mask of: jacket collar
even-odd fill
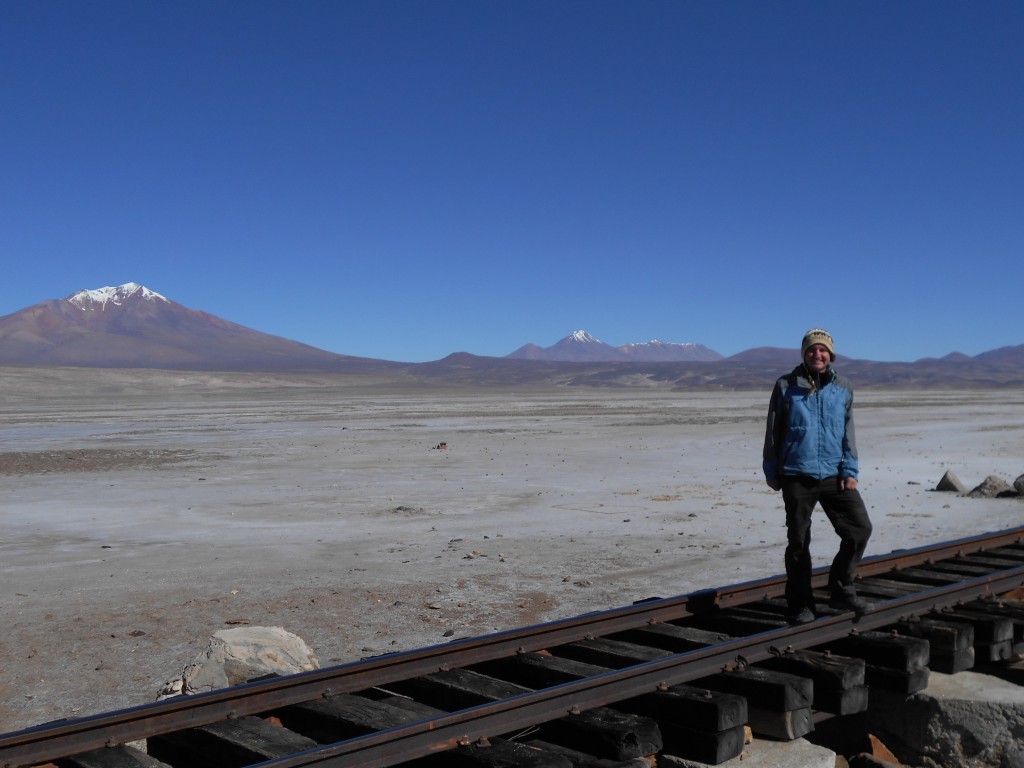
[[[798,381],[802,385],[809,389],[813,389],[809,373],[802,362],[794,368],[792,374]],[[833,367],[830,364],[822,376],[821,387],[832,383],[837,375]]]

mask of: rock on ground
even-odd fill
[[[968,489],[965,484],[961,481],[957,475],[950,470],[947,470],[936,486],[936,491],[946,491],[960,493],[966,493]]]
[[[916,754],[912,756],[923,764],[967,768],[1024,768],[1024,688],[996,677],[968,671],[953,676],[932,672],[928,688],[916,694],[873,707],[871,714],[878,732],[887,731],[893,742],[898,740]]]
[[[184,694],[194,694],[228,687],[271,675],[292,674],[319,668],[319,661],[305,642],[299,637],[279,627],[249,626],[217,631],[211,639],[208,648],[182,670],[181,675],[168,681],[158,694],[158,700]]]
[[[992,498],[1001,497],[1005,495],[1017,495],[1013,487],[1003,479],[994,475],[989,475],[984,481],[967,494],[971,498]]]

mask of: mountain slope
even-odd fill
[[[275,336],[265,334],[179,304],[140,285],[129,283],[120,286],[81,291],[63,299],[45,301],[0,318],[0,364],[64,365],[90,367],[125,367],[184,368],[198,370],[234,370],[329,369],[361,359],[339,355]]]
[[[511,359],[520,359],[571,362],[659,362],[708,361],[722,359],[722,355],[700,344],[692,343],[668,343],[655,340],[643,343],[634,343],[615,347],[599,340],[583,330],[578,330],[549,347],[544,348],[528,343],[505,357]]]
[[[701,344],[695,343],[685,343],[663,342],[655,339],[648,342],[628,344],[618,347],[630,360],[648,362],[667,361],[710,361],[719,360],[724,357],[717,352]]]

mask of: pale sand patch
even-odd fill
[[[279,625],[303,637],[326,664],[608,608],[655,595],[671,595],[778,574],[785,537],[780,497],[762,483],[760,456],[768,393],[374,391],[315,376],[290,379],[157,372],[64,373],[4,378],[3,451],[51,456],[46,472],[3,475],[5,536],[0,546],[0,609],[5,629],[0,638],[0,731],[152,701],[159,686],[201,651],[212,633],[233,623]],[[1011,480],[1024,471],[1024,392],[995,390],[963,392],[857,392],[863,491],[876,528],[869,555],[1023,524],[1024,502],[1015,499],[975,500],[930,491],[949,468],[971,487],[991,473]],[[814,551],[819,565],[831,560],[837,542],[823,515],[816,518]],[[89,471],[61,471],[59,457],[72,453],[110,461]]]

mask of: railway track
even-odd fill
[[[866,559],[859,568],[858,592],[874,602],[874,610],[859,618],[848,612],[824,612],[814,623],[790,627],[783,618],[784,577],[776,577],[668,598],[655,598],[620,608],[278,678],[0,735],[0,767],[9,768],[54,764],[62,768],[184,768],[248,766],[267,768],[416,765],[626,766],[645,756],[665,753],[717,765],[741,752],[744,726],[773,738],[792,739],[808,733],[819,719],[863,712],[874,689],[906,694],[925,688],[930,669],[950,673],[1006,659],[1024,649],[1024,602],[998,598],[1024,585],[1024,527]],[[827,569],[817,569],[812,580],[816,591],[826,587]],[[145,740],[146,752],[130,745]]]

